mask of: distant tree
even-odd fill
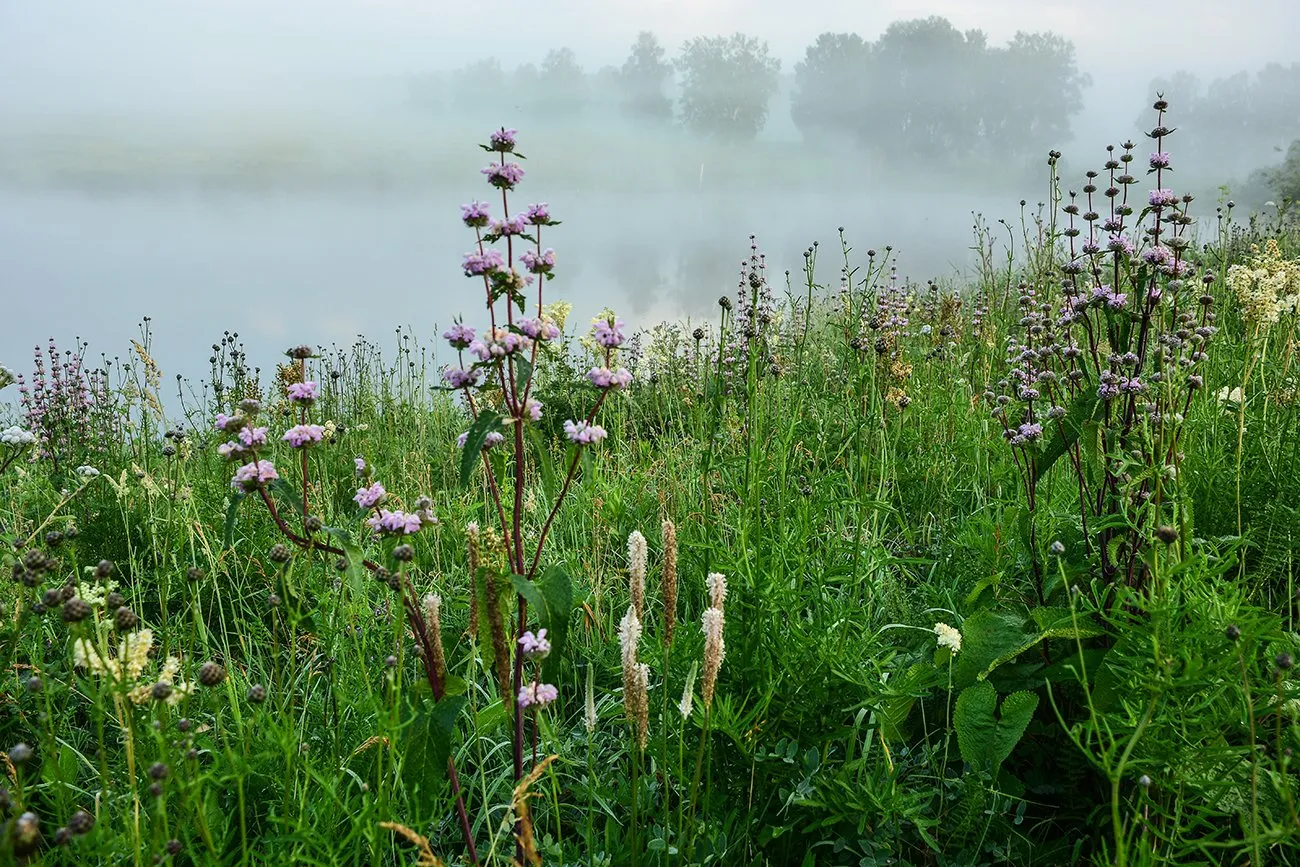
[[[832,138],[843,140],[856,140],[870,122],[866,96],[873,84],[871,80],[871,45],[855,33],[823,33],[806,49],[805,56],[794,68],[795,84],[791,105],[791,118],[805,140]]]
[[[771,57],[766,43],[738,33],[728,37],[699,37],[684,43],[676,64],[682,75],[680,105],[681,120],[687,127],[703,134],[730,140],[752,140],[764,126],[769,110],[769,101],[777,89],[780,61]]]
[[[582,112],[586,107],[589,96],[586,75],[574,52],[569,47],[549,51],[539,67],[535,94],[530,101],[535,109],[547,115],[573,116]]]
[[[1291,143],[1282,164],[1268,173],[1268,181],[1274,201],[1281,207],[1294,208],[1300,201],[1300,138]]]
[[[1071,136],[1070,121],[1083,108],[1083,89],[1091,84],[1091,78],[1077,68],[1073,43],[1057,34],[1018,32],[1006,47],[989,50],[980,64],[983,74],[977,104],[980,108],[980,135],[987,148],[1001,154],[1024,155],[1036,153],[1066,142]]]
[[[977,141],[979,132],[980,64],[988,42],[980,30],[963,33],[941,16],[892,23],[873,46],[871,67],[873,86],[865,93],[864,116],[870,119],[870,141],[895,156],[915,156],[932,159],[968,149]]]
[[[672,103],[664,88],[671,80],[673,72],[672,65],[665,60],[665,49],[651,32],[640,32],[629,56],[619,71],[619,78],[624,112],[630,117],[657,122],[670,122],[673,115]]]
[[[474,62],[455,73],[453,80],[453,100],[459,109],[472,111],[489,110],[500,111],[511,99],[506,75],[499,61],[495,58],[488,58]]]

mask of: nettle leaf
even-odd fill
[[[1078,442],[1089,422],[1093,421],[1099,402],[1096,390],[1090,387],[1075,397],[1068,408],[1065,416],[1056,423],[1049,422],[1055,432],[1045,448],[1037,457],[1035,464],[1035,479],[1040,480],[1056,461]]]
[[[403,782],[417,799],[430,806],[447,776],[448,759],[450,755],[456,720],[468,700],[462,695],[447,695],[440,701],[434,703],[428,695],[420,697],[415,717],[406,735],[402,767]]]
[[[954,671],[954,682],[960,685],[968,685],[985,679],[989,673],[1001,663],[1014,658],[1027,646],[1032,647],[1036,640],[1037,631],[1020,615],[984,610],[966,618],[962,624],[962,649],[958,655]]]
[[[489,432],[495,430],[500,426],[501,416],[493,410],[483,410],[471,427],[467,435],[465,444],[460,455],[460,482],[462,486],[467,486],[475,468],[480,460],[484,442]]]
[[[1038,695],[1028,692],[1016,692],[1006,697],[1002,703],[1000,715],[994,716],[997,709],[997,692],[991,684],[984,682],[964,689],[958,698],[954,712],[954,726],[957,732],[959,749],[963,758],[967,763],[992,773],[1006,760],[1023,735],[1038,705]]]
[[[233,547],[238,507],[247,497],[247,493],[241,490],[232,492],[225,519],[223,535],[223,544],[226,549]]]

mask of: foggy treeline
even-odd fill
[[[797,142],[810,151],[854,151],[896,165],[953,166],[1005,162],[1013,171],[1071,141],[1092,78],[1077,62],[1072,40],[1053,32],[1020,32],[1000,46],[979,30],[960,31],[943,17],[896,21],[873,41],[854,33],[822,33],[792,68],[785,68],[763,39],[743,34],[689,39],[674,50],[649,31],[640,33],[622,64],[587,69],[572,48],[551,48],[540,62],[508,67],[488,56],[457,70],[428,74],[411,83],[412,98],[423,110],[517,118],[520,123],[628,122],[737,145],[758,140]],[[1184,70],[1148,82],[1135,82],[1124,103],[1105,106],[1110,117],[1134,118],[1139,130],[1149,126],[1149,104],[1158,91],[1173,99],[1179,124],[1195,132],[1179,139],[1179,156],[1188,174],[1212,176],[1218,184],[1251,176],[1245,190],[1266,197],[1282,180],[1274,176],[1283,151],[1300,137],[1300,63],[1268,65],[1205,81]]]

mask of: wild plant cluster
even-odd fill
[[[545,294],[564,262],[547,243],[559,225],[548,204],[517,205],[524,174],[516,131],[499,128],[484,146],[489,196],[461,208],[471,240],[462,269],[481,305],[430,344],[400,329],[391,354],[376,344],[292,347],[281,364],[259,369],[232,331],[213,344],[209,380],[175,395],[179,413],[168,421],[146,329],[126,361],[89,372],[83,354],[41,353],[0,433],[0,556],[10,580],[0,590],[0,863],[391,864],[1285,864],[1298,862],[1300,694],[1291,676],[1297,645],[1296,325],[1300,318],[1300,233],[1235,224],[1230,207],[1200,234],[1192,199],[1174,190],[1164,100],[1157,102],[1151,152],[1125,141],[1072,188],[1050,155],[1045,202],[995,231],[977,217],[975,285],[907,279],[892,248],[857,253],[841,230],[829,279],[822,244],[807,248],[801,271],[774,274],[755,237],[715,321],[631,329],[610,310],[579,328],[570,306]]]

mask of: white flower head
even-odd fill
[[[709,594],[711,603],[710,607],[719,609],[723,609],[727,591],[727,585],[725,575],[721,573],[714,572],[709,574],[706,579],[706,584]]]
[[[937,637],[937,642],[939,647],[949,647],[954,655],[960,651],[962,642],[962,637],[959,630],[945,623],[938,622],[933,626],[933,631]]]

